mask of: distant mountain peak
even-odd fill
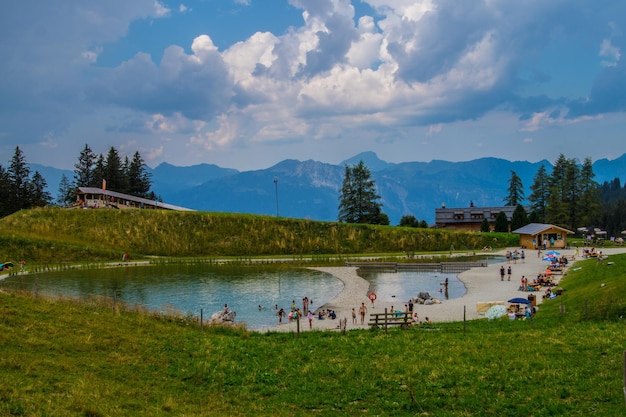
[[[395,164],[389,163],[380,159],[375,152],[371,151],[367,151],[358,154],[349,159],[345,160],[340,163],[341,166],[350,165],[357,165],[361,160],[365,164],[370,171],[375,172],[383,170]]]

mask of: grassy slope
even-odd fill
[[[624,322],[611,315],[603,319],[579,320],[586,304],[600,304],[626,295],[626,256],[611,256],[612,265],[583,261],[581,269],[564,277],[565,295],[544,305],[534,321],[470,321],[464,333],[462,323],[437,325],[438,330],[415,329],[389,332],[351,331],[344,335],[336,332],[308,332],[301,335],[249,333],[243,330],[199,329],[183,319],[164,318],[124,311],[114,314],[111,306],[48,301],[24,296],[0,294],[0,415],[135,416],[205,416],[380,415],[494,416],[511,415],[623,416],[625,408],[622,387],[622,354],[626,341]],[[559,312],[561,302],[567,306],[565,315]],[[606,293],[596,290],[611,287]]]
[[[421,251],[449,251],[452,246],[457,250],[471,250],[488,246],[505,246],[518,244],[516,235],[492,233],[488,234],[381,226],[345,224],[238,214],[144,210],[69,210],[46,208],[19,212],[0,220],[3,232],[0,238],[0,260],[18,260],[24,258],[29,264],[88,260],[93,262],[121,259],[122,252],[130,252],[133,259],[144,256],[188,257],[193,256],[230,256],[237,257],[290,255],[297,256],[381,253],[401,253]]]

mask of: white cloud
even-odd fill
[[[217,117],[217,127],[215,130],[200,132],[198,134],[192,135],[189,141],[189,144],[194,147],[199,147],[207,151],[211,151],[217,148],[225,146],[232,142],[237,138],[238,132],[238,125],[231,119],[222,114]]]
[[[602,119],[603,116],[599,115],[591,116],[567,117],[568,114],[567,109],[560,109],[560,112],[556,112],[552,108],[550,111],[538,112],[534,113],[530,119],[524,122],[520,130],[524,132],[533,132],[553,126],[562,126],[579,124],[579,123]]]
[[[620,49],[616,47],[612,44],[610,39],[604,39],[601,44],[599,54],[599,56],[607,59],[602,61],[601,65],[605,67],[612,67],[616,66],[619,61],[621,56]]]
[[[164,4],[158,1],[154,1],[154,3],[153,3],[156,16],[159,17],[166,17],[170,15],[171,11],[171,9],[167,8]]]
[[[106,124],[124,140],[124,130],[145,133],[144,149],[162,149],[154,156],[171,154],[173,147],[185,143],[199,155],[208,155],[201,151],[270,143],[304,143],[332,138],[353,143],[389,143],[411,137],[417,130],[423,136],[448,134],[450,123],[479,120],[498,110],[524,119],[510,124],[510,130],[531,132],[581,123],[608,113],[625,111],[626,78],[621,57],[622,39],[618,29],[626,23],[626,7],[617,1],[595,2],[584,0],[582,5],[534,0],[523,2],[432,0],[362,0],[376,10],[376,16],[359,16],[355,24],[355,0],[288,0],[302,12],[303,23],[273,34],[266,27],[226,47],[220,40],[217,26],[205,27],[206,33],[192,33],[183,45],[179,38],[157,51],[140,42],[140,37],[129,29],[133,23],[176,15],[168,24],[185,23],[196,17],[184,3],[170,9],[165,2],[152,0],[107,0],[60,0],[54,3],[26,0],[14,3],[0,19],[0,36],[11,41],[1,43],[0,100],[7,112],[0,113],[4,144],[18,133],[34,142],[46,141],[50,133],[57,143],[75,120],[91,115],[109,116]],[[569,49],[582,62],[592,62],[597,74],[564,67],[561,73],[573,73],[571,79],[559,79],[560,54]],[[577,83],[576,91],[589,91],[589,97],[564,97],[549,90],[550,83]],[[543,84],[530,91],[527,75],[535,70],[546,74]],[[582,55],[586,45],[574,46],[572,40],[588,39],[590,53]],[[233,0],[246,8],[236,7],[238,12],[254,8],[249,0]],[[111,63],[112,50],[126,55],[123,62]],[[165,39],[167,33],[156,24],[147,26]],[[146,145],[150,140],[159,141],[160,146]],[[110,112],[127,116],[112,119]],[[98,61],[109,58],[106,66]]]

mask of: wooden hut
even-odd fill
[[[532,223],[511,232],[520,235],[520,247],[533,248],[537,249],[539,247],[548,249],[557,248],[563,248],[567,247],[567,234],[574,234],[574,232],[564,228],[550,224],[536,223]]]
[[[78,187],[77,192],[77,206],[84,208],[105,208],[124,209],[129,208],[152,209],[165,210],[188,211],[194,211],[187,208],[152,200],[133,196],[109,190],[92,187]]]

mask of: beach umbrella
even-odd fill
[[[548,255],[541,259],[544,261],[553,261],[557,258],[553,255]]]
[[[487,317],[490,321],[501,317],[507,314],[507,308],[503,305],[498,304],[496,305],[492,305],[485,313],[485,317]]]
[[[524,298],[519,297],[515,298],[508,300],[509,303],[516,304],[529,304],[532,302]]]
[[[556,256],[560,255],[560,252],[556,251],[549,251],[545,253],[547,254],[546,255],[550,256],[551,255]]]

